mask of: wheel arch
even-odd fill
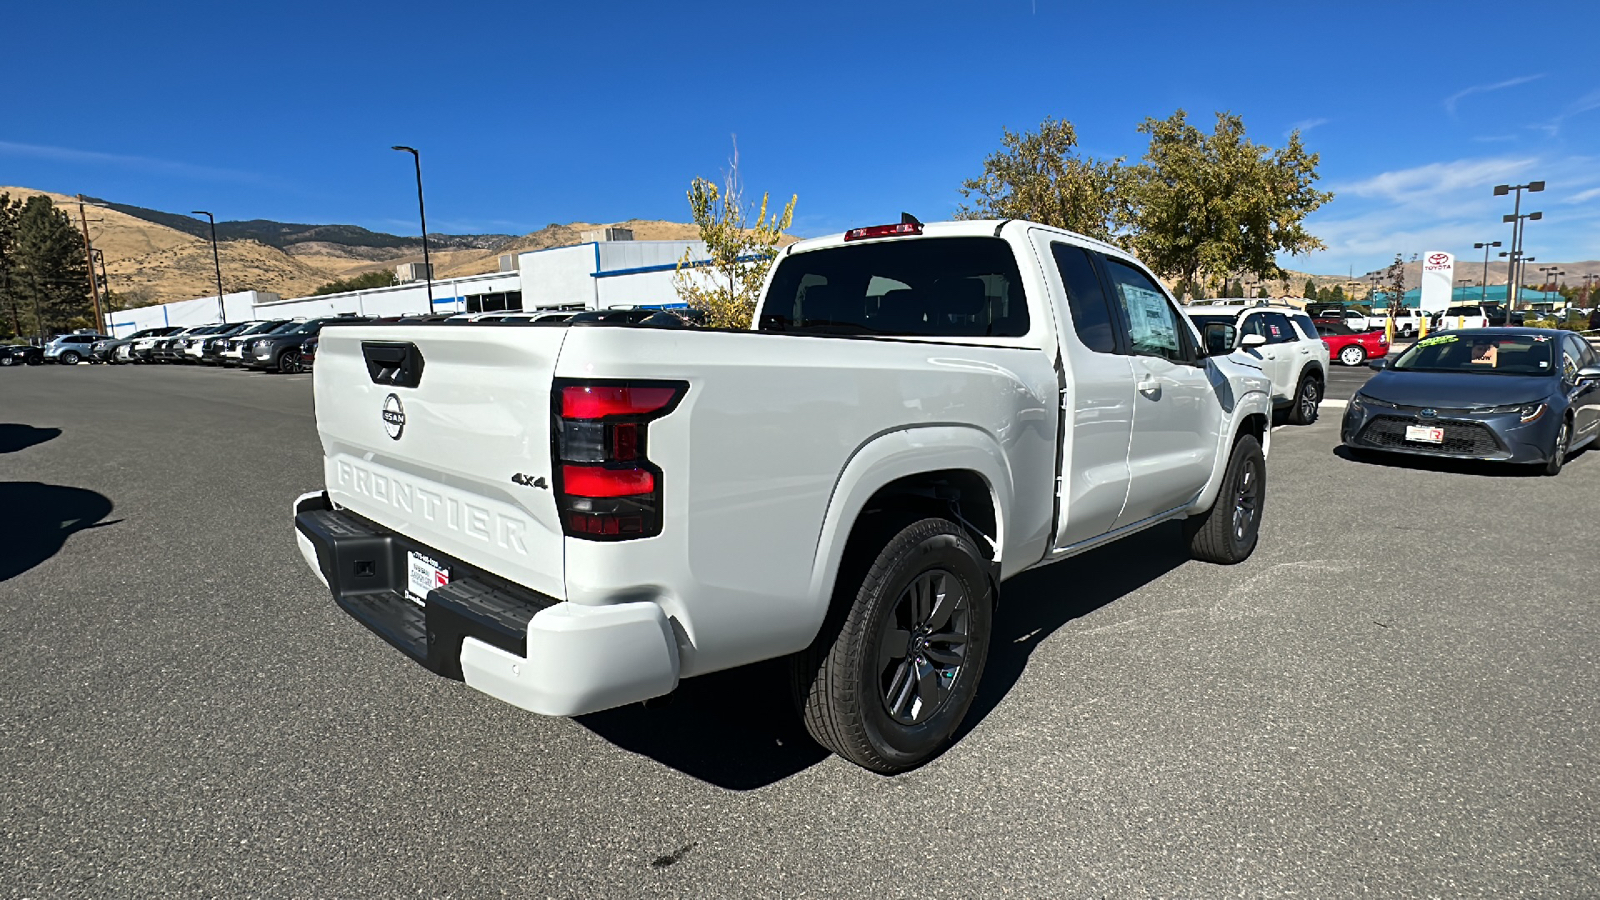
[[[878,435],[857,450],[843,468],[823,519],[813,564],[810,591],[818,611],[817,628],[833,604],[841,573],[848,572],[846,553],[877,532],[902,527],[910,519],[934,516],[948,518],[964,527],[988,558],[993,576],[998,584],[1005,551],[1014,486],[1006,456],[996,439],[977,428],[952,425],[911,428]]]
[[[1241,401],[1231,430],[1223,433],[1220,437],[1213,462],[1211,475],[1206,485],[1189,509],[1190,513],[1198,513],[1210,508],[1217,496],[1234,444],[1245,435],[1253,436],[1260,444],[1264,456],[1270,456],[1271,427],[1272,415],[1270,404],[1262,394],[1250,394]]]

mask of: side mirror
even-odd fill
[[[1203,356],[1220,356],[1231,352],[1237,339],[1237,326],[1231,323],[1217,322],[1212,322],[1205,325],[1202,331],[1202,338]]]
[[[1259,334],[1249,334],[1244,336],[1240,342],[1240,346],[1244,348],[1251,348],[1263,346],[1267,343],[1266,337]]]
[[[1578,382],[1600,382],[1600,366],[1587,366],[1579,369],[1576,374],[1575,379]]]
[[[1380,370],[1390,367],[1390,360],[1386,357],[1382,358],[1372,359],[1368,361],[1369,368]]]

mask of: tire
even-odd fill
[[[300,355],[298,350],[291,348],[284,351],[279,355],[276,368],[280,373],[291,374],[298,371]]]
[[[1554,476],[1560,473],[1564,465],[1566,457],[1570,451],[1571,433],[1571,420],[1564,417],[1556,436],[1550,459],[1546,462],[1543,471],[1546,476]]]
[[[12,366],[16,364],[17,360],[13,357],[9,355],[0,358],[0,366]]]
[[[797,699],[806,729],[819,744],[854,763],[877,773],[892,774],[916,768],[946,748],[973,702],[986,660],[992,625],[994,594],[986,559],[964,529],[946,519],[926,518],[904,527],[880,550],[859,582],[845,573],[835,595],[835,612],[812,646],[794,657],[793,672]]]
[[[1316,421],[1323,392],[1322,382],[1313,372],[1303,374],[1297,387],[1294,402],[1288,420],[1292,425],[1310,425]]]
[[[65,365],[76,365],[81,359],[80,355],[74,351],[64,351],[58,358],[58,362]]]
[[[1341,363],[1348,366],[1360,366],[1366,359],[1367,353],[1363,347],[1358,344],[1348,344],[1339,351],[1338,358]]]
[[[1185,520],[1184,527],[1192,559],[1232,566],[1247,559],[1256,547],[1266,491],[1265,464],[1260,445],[1254,436],[1246,434],[1236,440],[1216,498],[1209,510]]]

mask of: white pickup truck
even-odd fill
[[[1224,564],[1245,560],[1258,540],[1271,409],[1268,378],[1230,358],[1233,325],[1198,334],[1149,272],[1118,249],[1074,234],[1021,221],[907,222],[796,243],[778,256],[750,331],[692,329],[666,311],[586,312],[562,321],[353,326],[324,332],[313,384],[327,490],[302,495],[293,508],[302,555],[346,612],[429,669],[532,712],[566,717],[668,694],[682,678],[788,655],[806,728],[822,745],[871,770],[895,773],[942,750],[967,712],[986,661],[994,605],[1004,580],[1169,520],[1183,520],[1194,557]]]

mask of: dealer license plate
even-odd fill
[[[407,551],[407,568],[408,574],[407,595],[420,604],[425,600],[428,592],[436,588],[449,584],[449,570],[430,557],[413,551]]]
[[[1442,443],[1444,436],[1444,428],[1420,426],[1406,426],[1405,437],[1407,441],[1438,444]]]

